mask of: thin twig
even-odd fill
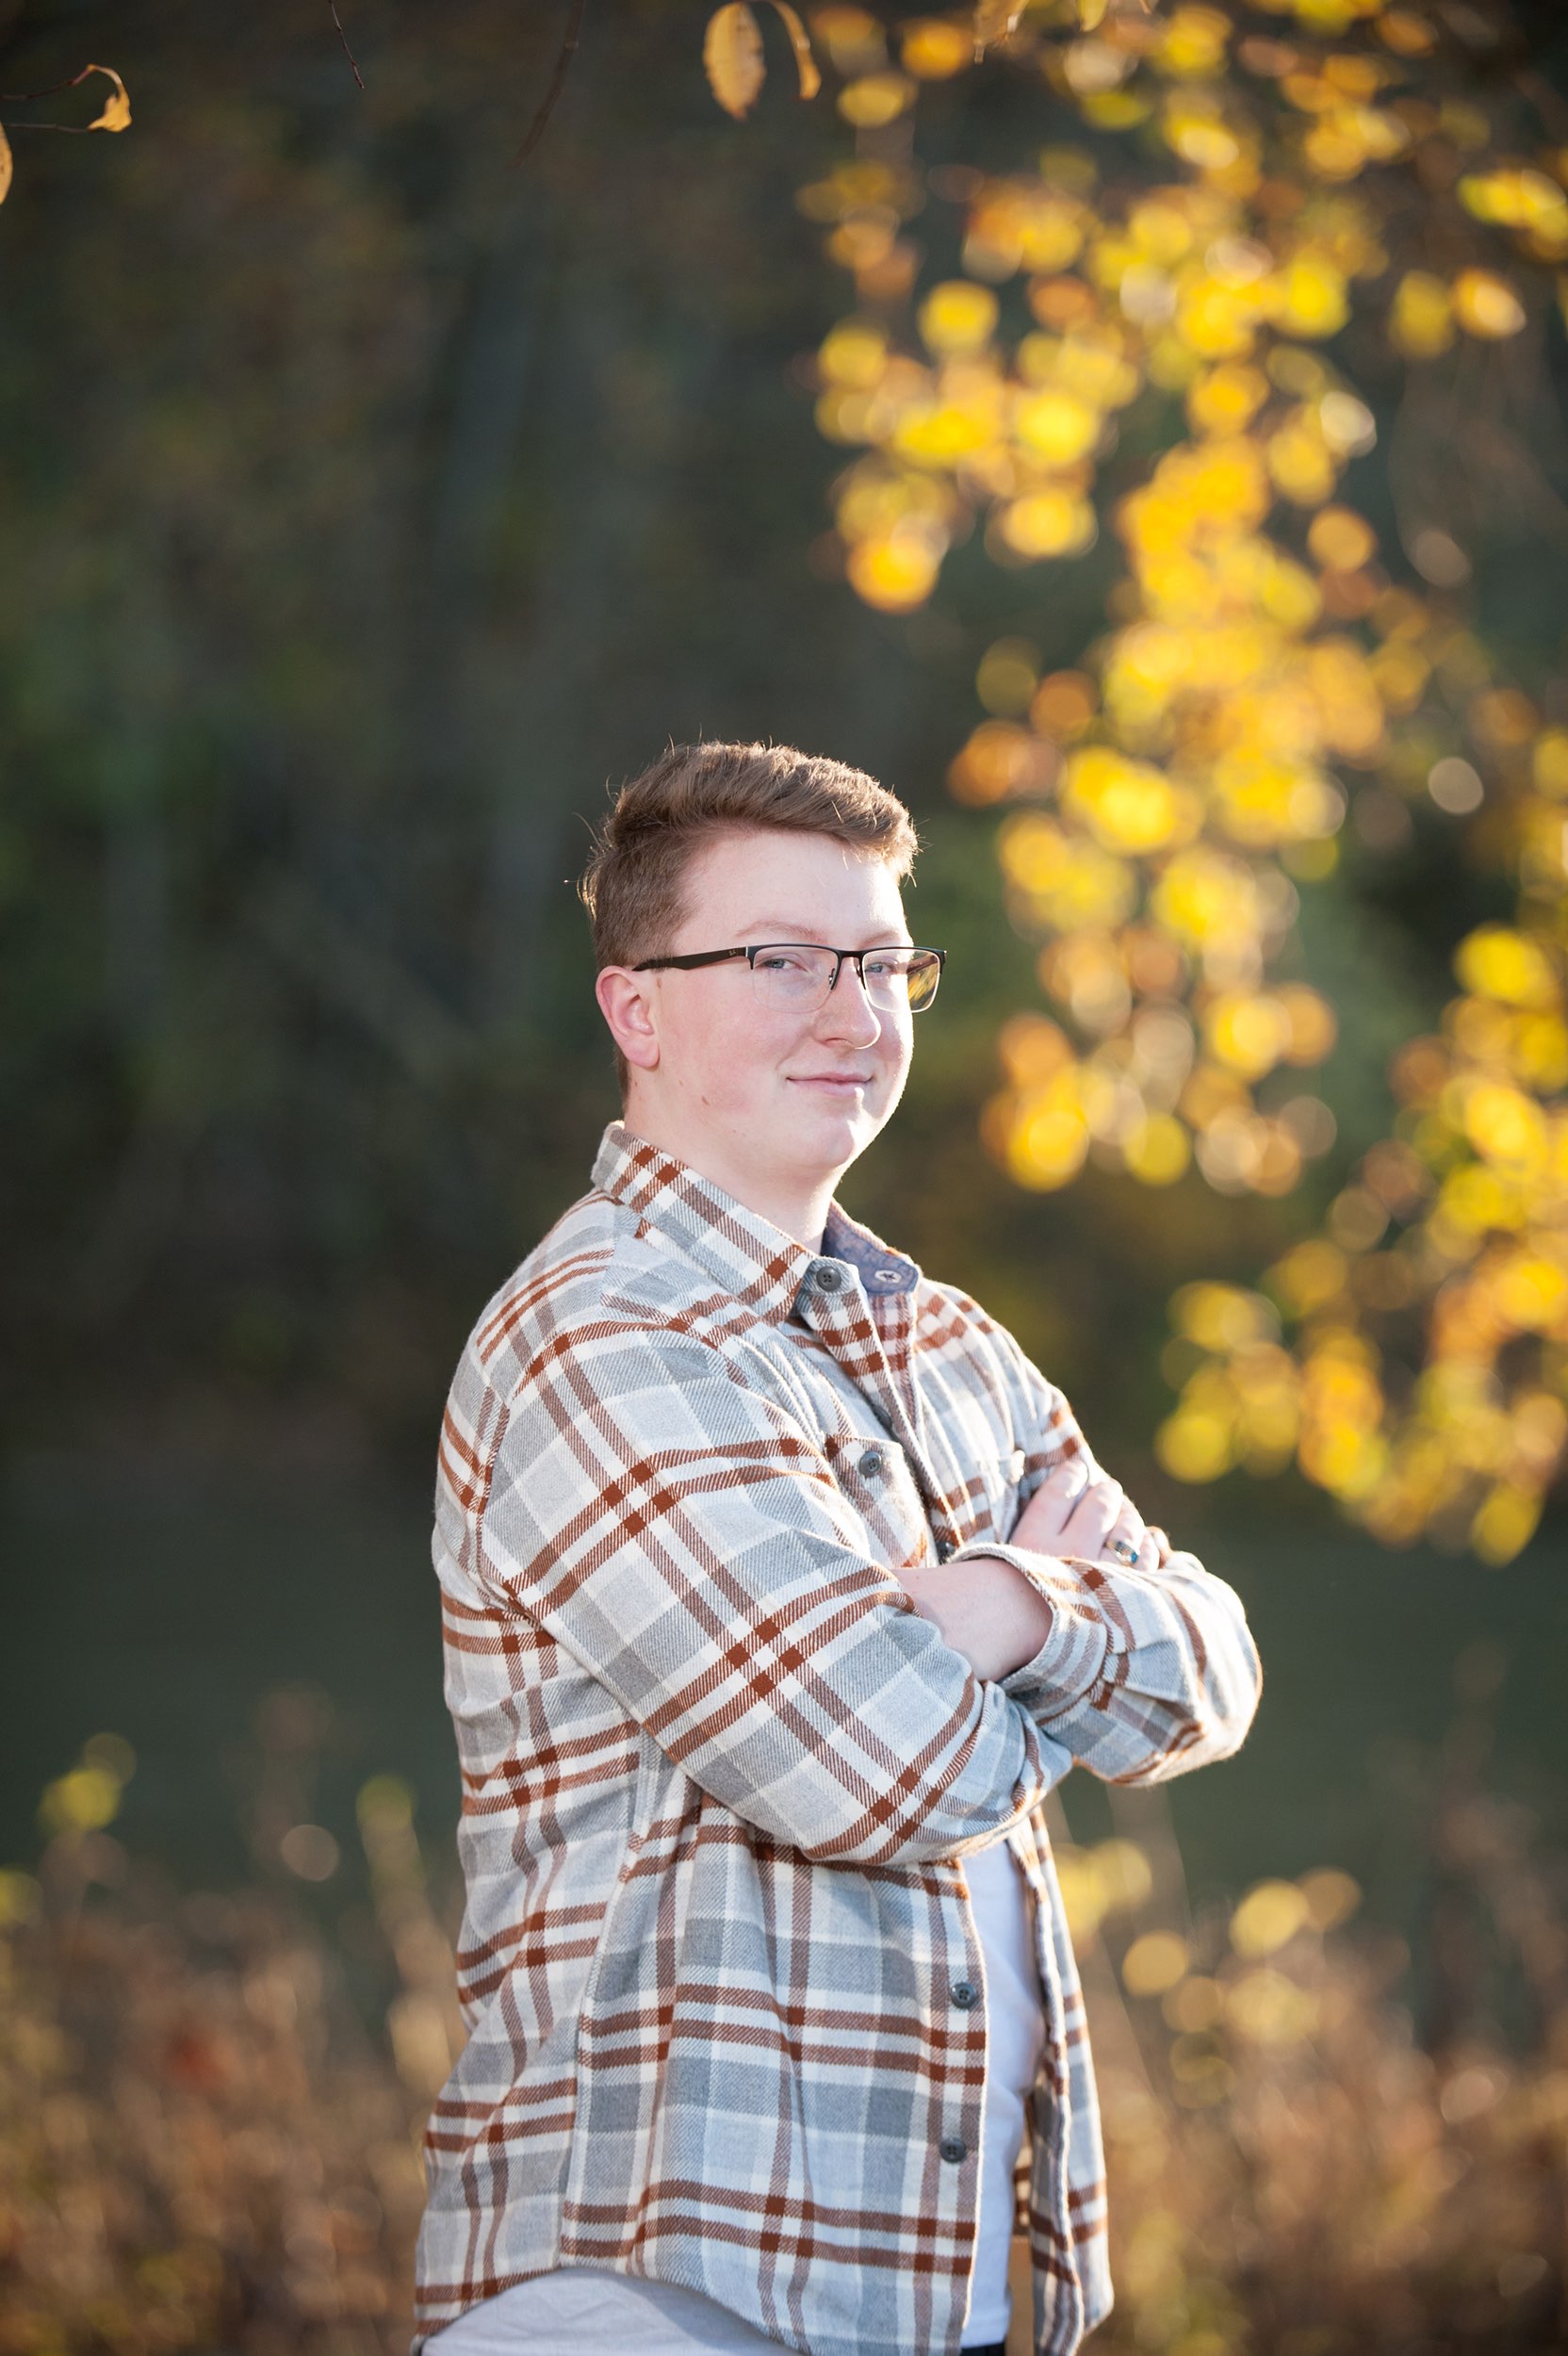
[[[514,160],[519,167],[529,156],[541,139],[562,90],[577,47],[585,10],[586,0],[573,0],[562,46],[557,57],[552,78],[544,99],[534,117]]]
[[[342,25],[335,0],[329,0],[330,12],[345,55],[351,66],[356,85],[362,92],[366,90],[366,85]]]
[[[24,93],[11,93],[0,92],[0,103],[27,103],[77,87],[93,73],[103,73],[105,69],[90,64],[76,75],[36,91]]]

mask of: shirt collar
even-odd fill
[[[612,1121],[606,1129],[592,1170],[595,1185],[695,1262],[712,1281],[773,1322],[788,1317],[814,1271],[827,1261],[854,1268],[872,1298],[912,1292],[920,1281],[919,1268],[834,1204],[829,1209],[822,1253],[816,1255],[692,1168],[632,1133],[622,1121]]]

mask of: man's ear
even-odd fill
[[[655,1070],[661,1058],[655,1013],[654,977],[622,967],[606,967],[598,973],[596,982],[596,996],[618,1050],[631,1068],[647,1071]]]

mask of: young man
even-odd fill
[[[1148,1528],[1090,1456],[1063,1398],[972,1300],[934,1282],[836,1208],[833,1188],[895,1109],[942,953],[910,943],[899,893],[916,845],[904,807],[863,774],[785,748],[711,744],[676,749],[620,794],[584,880],[626,1107],[601,1144],[593,1184],[488,1307],[459,1367],[444,1429],[435,1546],[464,1783],[462,1987],[470,2037],[428,2128],[430,2199],[419,2248],[420,2327],[446,2356],[791,2348],[817,2356],[947,2356],[1004,2341],[1016,2191],[1033,2258],[1035,2348],[1065,2356],[1109,2307],[1099,2129],[1077,1981],[1041,1806],[1074,1763],[1120,1782],[1166,1777],[1235,1750],[1256,1707],[1258,1661],[1234,1594]]]

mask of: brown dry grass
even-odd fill
[[[1552,1882],[1511,1811],[1472,1794],[1444,1808],[1435,1837],[1445,1900],[1515,1975],[1511,2036],[1494,2028],[1439,1905],[1422,1968],[1424,2037],[1412,2024],[1409,1958],[1397,1939],[1333,1923],[1348,1903],[1344,1876],[1266,1886],[1238,1911],[1177,1922],[1162,1860],[1141,1877],[1126,1842],[1065,1855],[1064,1876],[1079,1908],[1111,2167],[1118,2311],[1096,2343],[1107,2356],[1351,2356],[1568,2346],[1568,1952]],[[448,1947],[427,1895],[405,1793],[384,1780],[361,1803],[376,1923],[351,1955],[285,1888],[181,1899],[137,1881],[106,1892],[122,1857],[99,1827],[63,1824],[36,1883],[0,1876],[13,1917],[0,1939],[0,2356],[365,2356],[407,2346],[412,2245],[422,2194],[417,2133],[454,2037]]]

